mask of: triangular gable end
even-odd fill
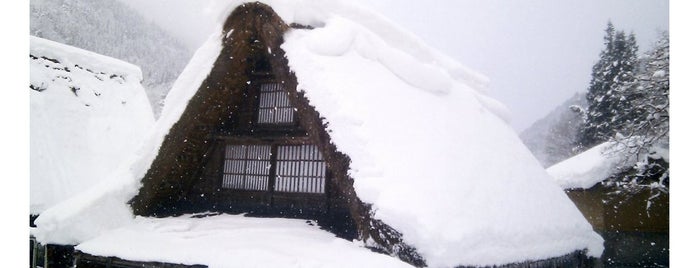
[[[291,28],[269,6],[256,2],[238,6],[226,20],[222,31],[223,47],[209,74],[187,105],[183,113],[167,134],[154,161],[142,180],[142,187],[130,203],[135,214],[145,216],[169,216],[192,212],[249,212],[267,215],[314,218],[321,224],[340,236],[370,241],[380,250],[399,257],[405,261],[418,266],[426,265],[414,248],[403,243],[399,232],[372,217],[370,205],[362,203],[356,196],[352,179],[348,174],[350,159],[332,144],[319,113],[311,106],[303,93],[296,90],[298,84],[281,47],[284,33]]]

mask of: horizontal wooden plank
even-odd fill
[[[306,144],[312,141],[310,139],[308,136],[230,136],[221,135],[214,137],[217,139],[222,140],[229,144],[244,145],[253,145],[257,144],[262,145],[262,144],[267,145],[297,145]]]

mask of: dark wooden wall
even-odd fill
[[[648,207],[648,200],[656,194],[647,189],[642,190],[634,194],[615,194],[617,189],[606,187],[599,184],[594,187],[585,190],[579,189],[565,191],[569,197],[588,220],[592,224],[594,229],[601,232],[608,231],[630,231],[653,232],[669,232],[669,194],[665,193],[660,193],[652,199],[652,204]]]

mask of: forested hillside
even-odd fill
[[[531,126],[520,133],[520,137],[525,144],[545,168],[579,153],[579,144],[577,141],[577,134],[584,121],[579,109],[576,113],[577,107],[587,107],[587,103],[584,93],[577,93],[557,107],[544,117],[538,120]]]
[[[192,52],[174,38],[153,23],[146,20],[133,10],[119,1],[113,0],[87,1],[73,0],[30,0],[30,34],[36,36],[77,47],[130,62],[141,67],[144,79],[142,83],[152,104],[155,115],[159,117],[162,101],[173,83],[190,58]]]

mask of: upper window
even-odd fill
[[[294,109],[290,103],[287,93],[283,88],[282,84],[276,83],[267,83],[260,86],[260,100],[258,112],[257,123],[262,124],[290,124],[294,122]]]

